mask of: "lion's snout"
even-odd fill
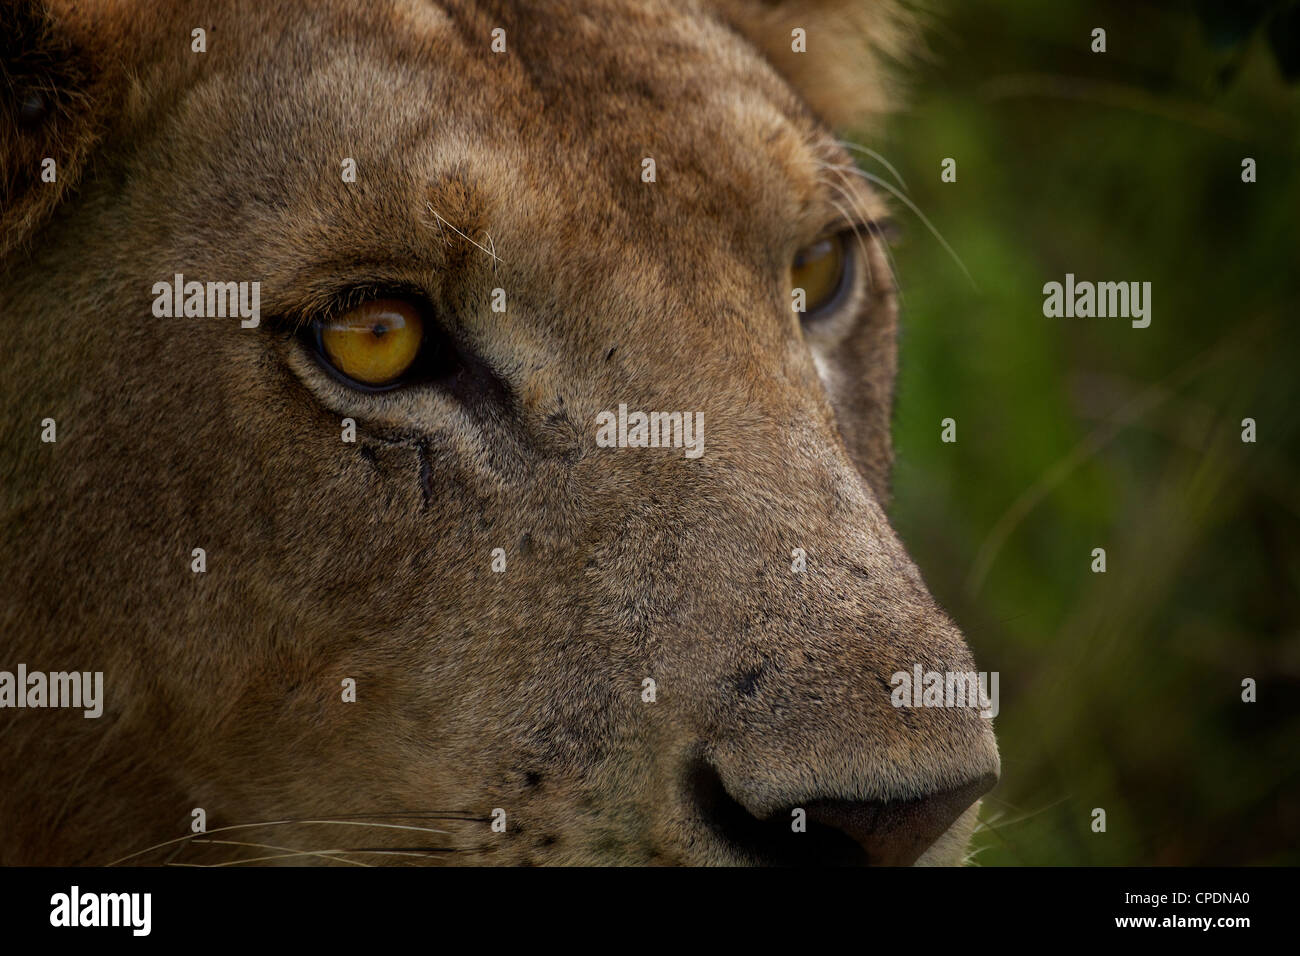
[[[744,475],[733,469],[697,472],[691,485],[666,481],[673,514],[696,522],[696,533],[685,537],[665,512],[648,511],[622,526],[618,550],[599,559],[625,607],[632,581],[640,600],[634,630],[646,635],[657,700],[639,711],[652,736],[645,746],[676,754],[666,772],[679,792],[670,813],[687,819],[673,839],[706,846],[714,859],[738,862],[793,863],[819,861],[895,865],[959,860],[974,817],[972,806],[998,780],[999,762],[991,728],[996,684],[977,671],[963,637],[932,598],[871,490],[830,435],[811,435],[808,468],[787,467],[778,455],[749,457]],[[738,444],[719,415],[713,453],[726,456]],[[784,502],[781,509],[754,506],[753,502]],[[709,574],[683,574],[686,568],[709,568]]]
[[[909,866],[917,862],[998,780],[997,770],[988,770],[964,784],[909,799],[878,800],[818,798],[798,801],[760,818],[746,809],[744,798],[733,797],[713,768],[702,762],[692,768],[688,783],[701,815],[730,845],[750,855],[757,862],[781,865],[864,865]],[[965,842],[965,833],[953,843],[955,849]]]

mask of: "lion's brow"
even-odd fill
[[[478,243],[452,224],[435,209],[431,203],[426,203],[427,208],[435,218],[439,230],[445,227],[450,229],[456,234],[482,251],[492,259],[494,270],[497,264],[503,261],[496,253],[494,243],[489,232],[484,229],[484,235],[488,243],[488,247]]]

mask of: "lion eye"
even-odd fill
[[[803,316],[805,322],[827,312],[836,305],[845,286],[847,258],[843,233],[822,238],[798,251],[791,266],[791,284],[793,289],[801,289],[805,292]]]
[[[397,299],[377,299],[362,304],[340,315],[318,322],[316,326],[317,343],[321,355],[336,372],[353,383],[372,388],[396,384],[412,367],[420,353],[424,337],[424,323],[415,305]]]

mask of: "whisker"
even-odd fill
[[[1035,818],[1068,801],[1069,797],[1062,797],[1061,799],[1035,810],[1027,811],[1016,817],[1012,818],[997,817],[990,821],[1000,827],[1004,828],[1021,824]]]
[[[944,249],[958,265],[971,283],[972,287],[978,290],[978,286],[964,263],[937,229],[913,201],[904,194],[898,191],[893,185],[869,172],[855,168],[854,172],[888,191],[912,210],[941,244]]]
[[[346,850],[330,850],[304,851],[286,847],[257,843],[238,841],[216,840],[193,840],[194,844],[203,844],[237,846],[283,851],[277,855],[230,861],[210,865],[216,868],[297,856],[321,856],[332,860],[338,858],[328,855],[340,853],[351,852]],[[348,860],[341,860],[352,865],[365,866],[370,865]]]
[[[890,243],[882,240],[880,244],[884,252],[894,280],[894,290],[898,295],[900,303],[905,306],[905,296],[902,285],[901,278],[898,271],[896,261],[890,247]]]
[[[893,289],[898,295],[898,302],[906,304],[907,300],[902,289],[902,279],[898,274],[898,264],[893,257],[893,251],[883,233],[874,231],[873,233],[879,240],[889,266],[889,273],[893,278]],[[828,169],[836,170],[840,175],[842,181],[846,175],[845,170],[853,170],[853,172],[862,172],[855,166],[844,166],[825,164]],[[870,216],[863,215],[863,219],[867,220],[869,226],[874,224]],[[843,193],[848,193],[851,200],[853,195],[846,186]],[[858,203],[859,212],[866,213],[865,209],[861,209],[861,203]],[[868,259],[868,269],[870,269],[870,259]]]
[[[875,285],[870,260],[870,254],[860,233],[855,230],[854,235],[862,255],[862,259],[866,263],[868,272],[868,286],[874,291]],[[850,221],[854,219],[839,203],[832,199],[831,202],[840,214]],[[832,182],[833,187],[843,192],[842,188]],[[848,200],[852,203],[851,197],[845,196]]]
[[[397,817],[452,820],[474,822],[488,822],[491,818],[486,816],[478,815],[471,811],[434,811],[401,810],[333,815],[328,822],[389,817]]]
[[[852,214],[848,215],[843,207],[832,201],[838,211],[849,223],[872,223],[872,219],[861,200],[846,184],[843,171],[846,167],[817,160],[813,160],[820,169],[829,171],[834,178],[823,178],[822,182],[836,191],[838,195],[846,201]],[[859,230],[855,230],[855,235],[861,245],[861,235]]]
[[[352,865],[373,868],[374,864],[346,859],[345,855],[379,855],[384,856],[428,858],[436,854],[475,853],[496,850],[494,846],[478,846],[461,848],[451,847],[403,847],[387,848],[369,847],[345,848],[311,851],[303,851],[269,845],[231,841],[196,841],[255,847],[287,851],[271,855],[235,860],[205,865],[214,868],[223,868],[304,856],[321,856],[327,859]]]
[[[889,267],[889,273],[893,278],[893,291],[898,294],[898,301],[906,306],[907,300],[902,289],[902,281],[898,273],[898,265],[883,231],[874,228],[875,222],[854,196],[851,190],[834,182],[827,183],[834,187],[852,203],[860,219],[867,221],[867,229],[879,240]],[[859,172],[857,166],[845,166],[828,163],[822,163],[821,165],[839,175],[842,184],[848,170]],[[867,254],[867,276],[874,290],[875,282],[871,275],[871,255]]]
[[[973,849],[967,852],[963,860],[963,865],[968,866],[982,866],[975,859],[978,855],[986,851],[988,848],[987,846]]]
[[[231,861],[210,865],[214,868],[220,868],[240,866],[264,862],[282,860],[304,856],[321,856],[332,861],[342,862],[351,865],[367,868],[373,868],[373,865],[358,861],[348,860],[342,857],[328,855],[348,851],[325,851],[297,851]]]
[[[458,235],[491,257],[494,263],[494,271],[496,262],[501,261],[494,251],[487,248],[476,242],[449,222],[444,219],[440,215],[430,204],[426,203],[428,210],[436,217],[440,224],[444,224]]]
[[[105,865],[110,867],[156,850],[182,842],[217,833],[264,827],[292,825],[333,825],[396,829],[447,835],[452,835],[450,831],[416,826],[385,823],[371,823],[360,821],[339,819],[329,820],[290,820],[269,821],[260,823],[239,824],[222,827],[199,834],[189,834],[163,842],[123,857]]]
[[[898,181],[903,191],[908,191],[905,181],[897,169],[878,153],[860,144],[844,140],[837,140],[838,144],[847,149],[858,151],[878,161],[890,171]]]
[[[485,844],[471,846],[457,847],[436,847],[432,846],[422,847],[372,848],[357,848],[351,849],[345,852],[355,852],[392,853],[404,855],[458,854],[493,852],[497,849],[497,845]]]

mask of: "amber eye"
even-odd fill
[[[824,237],[798,251],[791,266],[791,287],[804,290],[804,306],[802,318],[806,321],[830,310],[838,301],[845,285],[846,265],[847,258],[844,233]]]
[[[397,299],[376,299],[368,302],[318,324],[317,333],[320,352],[329,364],[344,377],[363,386],[379,387],[396,384],[412,366],[420,353],[424,335],[424,323],[417,308],[410,303]]]

